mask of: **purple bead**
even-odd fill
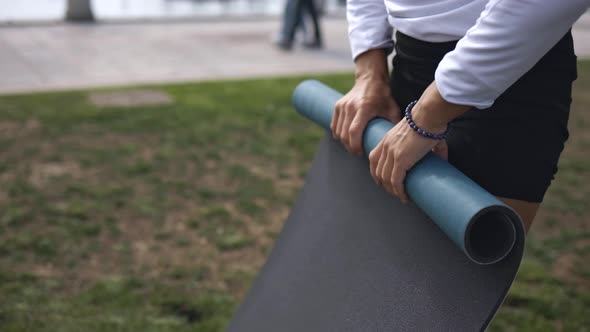
[[[431,139],[435,139],[437,140],[446,139],[449,130],[449,126],[447,126],[447,130],[442,134],[436,134],[425,131],[417,126],[411,117],[411,111],[413,107],[417,102],[417,100],[412,102],[406,107],[404,114],[404,118],[405,117],[408,124],[412,129],[422,136]]]

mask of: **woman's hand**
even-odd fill
[[[406,121],[402,120],[393,128],[389,131],[378,145],[369,155],[371,175],[377,184],[383,186],[386,191],[393,195],[398,197],[402,202],[406,203],[410,200],[405,191],[404,182],[407,172],[421,159],[430,151],[436,149],[440,152],[442,157],[446,157],[447,151],[446,142],[423,137],[417,133],[408,125]]]
[[[398,197],[405,203],[409,201],[404,184],[406,173],[428,152],[432,150],[444,159],[448,158],[448,149],[445,141],[431,139],[423,137],[412,129],[404,119],[390,130],[369,156],[371,174],[375,181],[393,195]],[[432,133],[439,134],[446,131],[448,122],[470,108],[469,106],[451,104],[445,101],[439,93],[434,82],[426,90],[411,112],[414,122],[422,129]]]
[[[363,133],[369,121],[376,117],[382,117],[394,123],[400,120],[401,116],[399,107],[391,96],[390,91],[389,84],[370,80],[366,81],[361,81],[357,80],[353,89],[337,102],[332,120],[331,127],[334,139],[340,141],[350,153],[361,156],[363,155],[362,139]]]
[[[381,117],[395,123],[399,121],[401,117],[400,109],[391,95],[385,54],[383,50],[371,50],[359,56],[356,60],[356,78],[354,87],[336,103],[335,109],[331,124],[331,130],[334,138],[342,143],[348,151],[359,156],[363,155],[362,138],[365,127],[370,120],[376,117]]]

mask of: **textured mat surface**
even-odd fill
[[[229,327],[229,331],[478,331],[486,327],[504,298],[517,272],[523,250],[523,241],[517,241],[512,251],[500,262],[489,265],[480,265],[473,262],[423,213],[414,205],[403,205],[374,184],[369,174],[367,161],[348,155],[340,145],[329,139],[324,139],[301,192],[267,262]]]

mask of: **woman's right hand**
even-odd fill
[[[373,75],[358,75],[358,61],[357,63],[357,76],[354,87],[336,103],[335,109],[331,124],[331,129],[334,139],[340,141],[350,153],[361,156],[363,155],[362,139],[364,131],[369,121],[376,117],[382,117],[396,124],[401,118],[401,112],[399,107],[391,95],[388,77],[388,75],[377,77]]]

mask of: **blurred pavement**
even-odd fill
[[[226,79],[324,72],[347,71],[353,68],[347,39],[346,24],[343,19],[327,19],[323,21],[325,49],[320,51],[310,51],[296,48],[290,53],[278,50],[271,43],[272,36],[279,28],[279,21],[266,18],[256,21],[194,23],[194,22],[165,23],[91,24],[71,25],[65,24],[38,26],[0,26],[0,93],[66,89],[113,85]]]
[[[214,22],[198,23],[192,22],[162,23],[155,22],[135,23],[85,24],[25,25],[0,26],[0,94],[20,92],[72,89],[101,86],[225,79],[348,71],[353,69],[347,38],[346,23],[343,18],[328,18],[323,21],[325,48],[319,52],[297,48],[289,54],[276,49],[270,42],[279,25],[278,21],[265,18],[258,20],[244,20],[237,22]],[[578,57],[590,57],[590,15],[586,14],[574,27]]]

